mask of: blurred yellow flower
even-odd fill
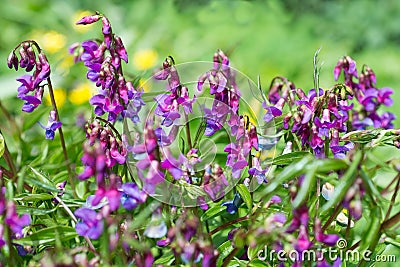
[[[146,49],[144,50],[140,50],[136,52],[133,56],[133,63],[137,70],[146,70],[152,67],[156,64],[157,58],[158,57],[157,52],[151,49]]]
[[[69,70],[74,64],[73,56],[68,53],[63,53],[62,58],[60,59],[61,61],[58,66],[60,68],[63,70]]]
[[[62,34],[58,32],[54,31],[43,32],[41,31],[36,31],[31,35],[34,35],[32,39],[36,40],[39,44],[45,51],[46,52],[51,53],[55,53],[64,48],[66,44],[66,37]]]
[[[138,89],[139,91],[142,87],[144,92],[148,92],[150,91],[150,87],[148,81],[147,83],[144,79],[140,79],[139,82],[139,89]]]
[[[85,82],[80,84],[70,92],[68,98],[70,102],[76,105],[79,105],[89,101],[92,95],[92,89],[89,83]]]
[[[72,24],[74,28],[77,32],[84,33],[88,31],[94,24],[82,25],[76,25],[76,22],[80,20],[82,18],[86,16],[92,15],[95,13],[87,10],[81,10],[74,14],[73,18],[72,19]]]
[[[62,107],[64,104],[66,100],[66,92],[64,89],[60,88],[57,88],[53,90],[54,94],[54,97],[58,108]],[[50,94],[48,92],[45,96],[45,103],[48,105],[52,105],[51,102]]]

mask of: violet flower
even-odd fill
[[[43,82],[49,78],[50,74],[50,66],[46,57],[40,49],[37,57],[33,49],[34,43],[28,41],[22,43],[19,45],[20,49],[19,52],[20,56],[19,67],[24,68],[26,72],[34,71],[32,75],[25,74],[16,80],[22,84],[18,89],[18,98],[19,98],[25,101],[21,111],[28,112],[32,112],[42,102],[43,90]],[[15,53],[14,49],[10,54],[7,61],[8,65],[10,69],[14,67],[16,71],[18,68],[18,58]]]
[[[113,186],[106,187],[104,186],[99,186],[96,191],[95,193],[95,197],[93,199],[91,204],[94,206],[98,205],[102,200],[104,198],[106,198],[110,207],[110,211],[114,211],[117,210],[120,204],[120,197],[121,197],[119,192],[118,189]]]
[[[97,87],[101,87],[98,94],[92,97],[90,102],[95,108],[94,113],[99,116],[108,113],[108,121],[115,122],[119,116],[129,118],[136,124],[139,120],[138,113],[145,104],[141,98],[142,90],[136,90],[131,83],[126,81],[122,71],[121,60],[128,62],[128,55],[120,37],[113,34],[110,23],[104,15],[98,14],[82,18],[77,24],[90,24],[101,20],[103,25],[102,30],[104,40],[101,42],[90,40],[81,43],[82,51],[78,51],[79,46],[74,43],[69,52],[74,54],[76,62],[82,60],[88,69],[87,78],[96,84]]]
[[[154,113],[159,116],[163,118],[161,125],[166,127],[170,127],[172,125],[176,125],[179,118],[181,118],[180,107],[183,107],[185,114],[192,113],[192,105],[196,99],[195,95],[191,100],[189,97],[189,93],[187,87],[181,84],[180,80],[179,75],[174,65],[173,57],[167,57],[163,63],[162,69],[157,72],[154,76],[155,79],[160,80],[167,80],[167,88],[168,94],[160,94],[154,99],[157,103]]]
[[[202,186],[204,190],[208,195],[211,199],[212,201],[216,201],[224,196],[225,192],[225,189],[229,184],[222,169],[218,164],[214,164],[212,167],[210,166],[207,167],[203,178],[203,184]]]
[[[74,213],[76,217],[80,220],[76,225],[76,231],[79,235],[84,236],[86,236],[92,239],[98,239],[102,233],[104,229],[104,226],[103,219],[100,214],[96,213],[94,210],[87,208],[79,208]]]
[[[46,139],[48,139],[53,140],[55,135],[55,131],[62,126],[62,124],[61,122],[57,120],[57,115],[55,111],[53,110],[51,110],[49,115],[48,122],[46,126],[43,126],[43,125],[39,123],[42,128],[46,130]]]
[[[2,224],[0,224],[0,250],[6,243],[4,239],[4,225]]]
[[[29,214],[23,214],[22,216],[18,216],[17,212],[16,211],[16,207],[14,202],[11,201],[7,203],[6,213],[4,221],[10,228],[13,232],[16,238],[18,239],[22,237],[23,235],[23,228],[31,223],[31,219]]]
[[[121,190],[122,191],[121,202],[123,207],[128,210],[131,210],[135,208],[140,204],[145,202],[147,198],[147,194],[139,189],[136,183],[129,182],[123,184]]]
[[[316,219],[314,227],[316,229],[314,230],[315,238],[316,240],[325,244],[329,246],[334,246],[339,239],[340,238],[338,235],[334,234],[324,234],[321,228],[321,221],[318,219]]]
[[[210,136],[223,127],[228,118],[228,114],[237,114],[239,107],[240,93],[235,80],[235,74],[229,66],[229,58],[219,49],[214,55],[214,66],[212,70],[199,77],[197,87],[200,92],[207,80],[210,87],[210,94],[214,96],[214,101],[211,110],[204,109],[207,120],[207,130],[206,135]]]
[[[241,194],[235,193],[233,200],[222,203],[221,206],[225,206],[226,207],[226,211],[231,214],[236,214],[234,213],[238,212],[238,208],[241,207],[239,206],[245,202],[243,200],[240,195]]]

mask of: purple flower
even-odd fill
[[[84,155],[83,153],[82,159],[81,157],[82,162],[85,166],[83,173],[79,174],[78,177],[81,180],[85,180],[93,176],[95,177],[98,183],[102,183],[106,174],[106,167],[107,169],[106,160],[106,156],[104,152],[101,147],[99,142],[94,143],[92,147],[88,141],[83,144]]]
[[[105,16],[96,14],[96,15],[86,17],[79,21],[82,25],[92,23],[101,19],[103,25],[102,30],[104,40],[101,42],[90,40],[86,41],[81,44],[83,51],[79,52],[76,45],[73,46],[70,52],[74,53],[76,61],[83,61],[88,70],[87,74],[87,78],[95,83],[97,87],[101,87],[98,94],[93,97],[90,102],[95,108],[95,114],[100,116],[108,112],[108,120],[113,123],[120,117],[128,117],[135,123],[139,122],[138,112],[145,103],[141,100],[142,91],[138,91],[133,87],[132,83],[125,80],[122,70],[121,59],[128,63],[128,55],[120,37],[116,36],[112,32],[111,26],[108,20]]]
[[[4,237],[4,225],[2,224],[0,224],[0,250],[6,243],[3,237]]]
[[[240,205],[244,203],[243,199],[241,198],[240,194],[236,193],[235,194],[233,200],[222,203],[221,206],[225,206],[226,207],[226,211],[231,214],[235,214],[240,206]]]
[[[137,267],[151,267],[153,266],[154,258],[150,251],[146,251],[143,256],[137,253],[136,252],[135,259],[135,263]]]
[[[6,188],[5,187],[1,187],[0,194],[0,215],[2,215],[6,208],[6,200],[5,196],[6,192]],[[2,177],[2,172],[0,169],[0,179],[4,179]]]
[[[46,139],[48,139],[53,140],[55,135],[55,131],[62,126],[62,123],[59,121],[57,121],[57,115],[55,111],[53,110],[51,111],[50,112],[48,122],[46,126],[44,126],[41,124],[40,124],[42,128],[46,130]]]
[[[314,227],[315,227],[315,238],[316,240],[325,244],[329,246],[334,246],[339,239],[339,236],[335,234],[324,234],[321,228],[321,221],[318,219],[316,219]]]
[[[21,68],[25,68],[25,72],[31,72],[33,69],[34,71],[32,75],[25,74],[16,80],[21,83],[20,87],[18,89],[18,93],[17,97],[25,101],[21,111],[27,112],[31,112],[36,109],[38,105],[42,103],[42,98],[44,89],[42,83],[44,81],[50,76],[50,66],[45,55],[40,51],[37,56],[34,51],[33,46],[30,41],[22,42],[18,47],[20,48],[19,52],[20,56],[19,64]],[[15,54],[15,49],[10,54],[7,61],[8,67],[18,69],[18,58]]]
[[[253,163],[252,161],[253,167],[248,170],[248,173],[251,175],[256,177],[258,184],[267,183],[268,181],[265,174],[266,173],[268,169],[264,169],[264,171],[261,167],[260,162],[258,157],[253,157]]]
[[[101,18],[98,14],[94,15],[86,16],[81,19],[77,22],[76,23],[77,25],[81,24],[84,25],[91,24],[97,21]]]
[[[168,79],[167,88],[168,94],[160,94],[154,99],[157,103],[154,113],[159,116],[163,118],[161,125],[167,127],[177,124],[177,120],[181,118],[180,107],[183,107],[185,114],[192,113],[192,105],[196,99],[195,95],[191,100],[189,97],[189,93],[187,87],[181,84],[180,79],[172,58],[168,57],[163,63],[163,70],[155,75],[154,76],[155,79],[164,80]]]
[[[76,217],[81,220],[76,224],[76,231],[79,235],[84,236],[86,236],[92,239],[98,239],[102,233],[104,228],[103,218],[93,210],[88,208],[79,208],[74,213]]]
[[[204,190],[208,195],[211,199],[212,201],[216,201],[222,197],[224,196],[225,190],[224,192],[225,189],[229,184],[222,169],[218,164],[214,164],[213,167],[210,167],[206,168],[205,173],[203,179],[203,185],[202,185]]]
[[[263,102],[263,108],[267,111],[265,115],[264,116],[264,121],[269,122],[273,120],[274,118],[282,115],[282,109],[285,102],[286,101],[282,98],[273,106],[269,106],[265,103],[267,102]]]
[[[16,208],[15,203],[11,201],[7,203],[6,213],[5,217],[4,222],[8,225],[15,235],[17,239],[23,236],[23,231],[22,233],[23,228],[31,223],[31,219],[29,215],[30,214],[23,214],[22,216],[18,216],[17,211],[16,213]]]
[[[392,89],[387,87],[384,87],[379,90],[378,89],[377,101],[379,104],[383,104],[386,106],[390,106],[393,104],[393,100],[390,97],[391,94],[393,94],[393,90]]]
[[[147,198],[147,194],[139,189],[136,183],[129,182],[122,185],[122,191],[121,202],[124,208],[128,210],[131,210],[135,208],[140,204],[145,202]]]
[[[110,211],[114,211],[117,210],[120,204],[120,194],[117,188],[113,187],[107,188],[100,186],[96,189],[95,196],[92,200],[92,203],[90,203],[94,206],[98,205],[102,200],[104,198],[106,198],[110,207]]]

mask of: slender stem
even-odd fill
[[[74,222],[77,223],[78,221],[76,217],[66,204],[65,204],[61,198],[60,198],[55,194],[53,194],[53,196],[60,204],[65,210]],[[98,253],[92,243],[90,239],[86,236],[84,236],[85,239],[89,246],[89,249],[96,255],[98,255]]]
[[[0,166],[0,170],[1,174],[3,174],[9,178],[12,179],[13,176],[11,172],[6,169],[2,166]],[[3,177],[1,176],[0,176],[1,179]],[[1,186],[1,181],[0,184]]]
[[[317,194],[316,211],[316,214],[318,214],[318,212],[320,201],[321,190],[320,183],[320,178],[317,178],[317,190],[316,194]]]
[[[186,134],[189,147],[191,149],[193,148],[191,138],[190,131],[190,127],[188,119],[188,115],[185,113],[184,112],[185,116],[185,120]]]
[[[245,215],[247,216],[240,217],[234,220],[228,222],[221,225],[209,232],[210,237],[211,236],[223,229],[229,226],[239,222],[244,221],[249,219],[249,215]]]
[[[398,192],[400,187],[400,175],[397,175],[397,181],[394,193],[393,193],[390,204],[385,217],[384,221],[385,221],[389,218],[391,210],[392,210],[393,206],[395,203],[395,202],[397,195]]]
[[[237,248],[236,246],[224,260],[222,266],[223,267],[224,267],[228,266],[232,259],[236,254],[239,250],[238,246]]]
[[[340,204],[338,205],[337,205],[334,211],[324,225],[323,224],[322,231],[325,231],[332,222],[336,217],[339,214],[341,206]]]
[[[19,138],[21,136],[21,132],[20,128],[16,122],[5,107],[3,105],[1,99],[0,101],[0,108],[1,110],[4,114],[6,118],[10,123],[11,125],[12,123],[13,128],[15,128],[17,130]]]
[[[315,53],[314,56],[313,60],[314,74],[313,76],[314,80],[314,85],[316,92],[317,97],[319,97],[319,76],[318,59],[318,55],[321,49],[320,47]]]
[[[389,192],[389,188],[393,185],[396,180],[397,176],[396,177],[395,176],[393,180],[392,178],[392,181],[381,191],[381,195],[383,195],[387,193],[388,190]]]
[[[400,212],[399,212],[393,216],[389,219],[384,221],[385,222],[381,225],[381,229],[384,229],[389,228],[397,224],[400,220]]]
[[[112,129],[119,139],[120,140],[122,141],[122,137],[121,136],[117,130],[114,126],[113,124],[112,124],[108,121],[100,117],[96,116],[95,119],[99,120],[105,123],[104,127],[105,126],[110,126],[111,130]]]
[[[12,176],[10,177],[14,183],[17,176],[17,170],[15,166],[14,162],[11,156],[11,154],[8,149],[6,141],[4,139],[4,152],[3,156],[6,161],[7,165],[9,166],[10,170]],[[1,130],[0,133],[1,135]]]
[[[65,162],[66,160],[66,165],[69,176],[69,181],[73,192],[73,196],[76,197],[75,187],[74,180],[73,182],[74,175],[72,171],[66,148],[65,141],[62,129],[62,127],[61,126],[58,130],[63,151]],[[56,118],[58,122],[59,120],[59,113],[57,107],[56,101],[55,100],[54,93],[50,77],[47,80],[51,101],[53,108],[56,113]]]

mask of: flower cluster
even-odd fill
[[[104,152],[106,157],[105,163],[108,168],[112,168],[116,163],[120,164],[124,164],[126,160],[127,151],[120,137],[116,137],[116,135],[113,131],[110,124],[106,123],[104,127],[96,118],[90,123],[88,122],[85,126],[86,133],[86,137],[89,141],[90,146],[94,144],[96,140],[100,140],[101,148]]]
[[[382,105],[387,106],[392,106],[393,100],[389,97],[394,93],[392,89],[387,87],[379,88],[376,87],[376,76],[372,69],[366,65],[363,65],[360,76],[356,67],[356,63],[349,55],[341,58],[335,67],[334,72],[334,77],[337,81],[341,72],[344,74],[344,83],[353,90],[357,100],[361,105],[361,109],[353,111],[352,125],[355,130],[363,130],[370,126],[376,128],[393,129],[393,121],[395,118],[394,114],[388,112],[384,112],[379,115],[377,111]]]
[[[45,55],[36,42],[32,41],[26,41],[19,44],[9,55],[7,62],[10,69],[14,67],[15,70],[18,70],[18,66],[25,69],[26,72],[30,72],[34,70],[32,75],[26,74],[18,78],[16,80],[22,84],[19,86],[17,97],[25,101],[25,102],[21,110],[29,113],[34,111],[42,102],[45,83],[47,82],[50,90],[52,90],[49,79],[50,75],[50,65]],[[58,117],[56,111],[52,110],[49,116],[49,121],[47,125],[41,127],[46,130],[46,139],[54,140],[55,130],[61,127],[61,122],[58,121]],[[16,52],[19,46],[19,51],[20,59],[19,61]],[[36,56],[34,46],[38,52]]]
[[[84,154],[81,160],[85,166],[84,171],[77,177],[82,180],[86,180],[91,177],[95,177],[97,188],[95,194],[87,199],[87,205],[75,211],[76,217],[80,220],[76,227],[78,234],[91,238],[96,239],[102,234],[104,224],[103,220],[120,207],[120,203],[126,210],[132,210],[147,199],[147,194],[140,190],[136,184],[131,182],[122,183],[121,177],[112,172],[112,167],[117,164],[125,164],[127,151],[121,140],[117,139],[110,126],[104,126],[96,119],[85,125],[87,141],[83,145]],[[94,210],[98,208],[102,208],[99,213]]]
[[[264,101],[263,106],[266,111],[264,119],[268,123],[274,118],[282,115],[286,104],[289,110],[283,119],[283,129],[291,129],[291,133],[286,136],[287,141],[298,140],[296,143],[300,143],[301,147],[306,149],[310,148],[318,158],[328,157],[326,148],[329,144],[329,148],[335,156],[339,158],[344,157],[345,153],[352,148],[352,143],[339,144],[339,132],[348,132],[349,110],[354,106],[348,102],[352,95],[351,91],[346,87],[342,85],[338,85],[326,91],[320,88],[319,90],[311,89],[307,94],[300,88],[296,88],[293,83],[289,84],[284,80],[287,85],[279,85],[283,83],[281,79],[276,82],[278,85],[272,84],[271,89],[273,92],[269,94],[271,102],[270,106]],[[277,87],[282,88],[282,93],[275,89]]]
[[[207,136],[212,136],[216,131],[220,130],[227,121],[230,114],[237,115],[239,107],[240,93],[235,80],[235,74],[231,69],[229,65],[229,58],[225,55],[223,51],[219,50],[214,54],[213,60],[214,64],[213,69],[199,77],[197,88],[200,92],[202,90],[206,81],[208,81],[211,95],[214,95],[214,101],[211,109],[204,108],[204,114],[207,124],[205,134]]]
[[[9,69],[13,68],[18,71],[18,66],[25,69],[26,72],[34,71],[32,75],[26,74],[16,80],[22,84],[18,89],[18,98],[25,101],[21,111],[27,112],[31,112],[36,109],[39,104],[41,104],[44,90],[44,82],[50,77],[50,65],[45,55],[37,45],[37,44],[31,41],[24,41],[12,51],[9,56],[7,61]],[[19,51],[20,59],[19,62],[16,54],[16,50],[19,46]],[[38,49],[38,53],[37,57],[33,47],[34,45]]]
[[[229,144],[225,147],[224,151],[228,153],[226,165],[232,168],[232,176],[236,179],[240,177],[241,171],[247,166],[249,161],[248,157],[252,155],[250,153],[253,147],[257,151],[259,150],[258,143],[258,137],[256,127],[251,123],[247,117],[231,115],[230,124],[232,130],[231,134],[235,137],[235,141]],[[252,174],[259,174],[252,170]],[[261,168],[256,170],[262,172]],[[258,168],[261,166],[257,166]]]
[[[163,118],[161,126],[169,127],[172,125],[176,125],[177,121],[181,118],[179,107],[182,106],[186,115],[193,112],[192,109],[192,105],[196,100],[196,95],[190,100],[189,95],[188,88],[181,83],[177,70],[174,65],[174,61],[172,57],[168,57],[163,63],[162,69],[157,72],[154,76],[155,79],[160,80],[168,80],[167,85],[167,91],[170,94],[161,94],[156,97],[155,100],[158,103],[154,112],[157,115]]]
[[[92,40],[84,41],[81,45],[75,44],[70,47],[70,52],[75,55],[75,61],[82,61],[88,69],[87,78],[95,83],[97,87],[101,87],[99,94],[95,95],[90,99],[90,103],[95,107],[94,113],[99,116],[108,113],[108,121],[115,122],[119,116],[129,118],[134,122],[139,122],[138,113],[143,105],[145,104],[141,98],[142,91],[137,91],[131,81],[126,81],[122,71],[121,60],[128,62],[128,55],[120,37],[114,35],[109,21],[104,15],[96,14],[84,17],[76,23],[79,24],[91,24],[100,20],[102,24],[103,41]]]
[[[194,265],[200,264],[204,267],[209,266],[215,266],[218,253],[203,235],[199,229],[200,225],[199,219],[191,214],[187,212],[180,216],[174,227],[170,228],[166,237],[168,238],[157,241],[157,245],[163,247],[169,245],[176,256],[180,257],[183,263]]]

